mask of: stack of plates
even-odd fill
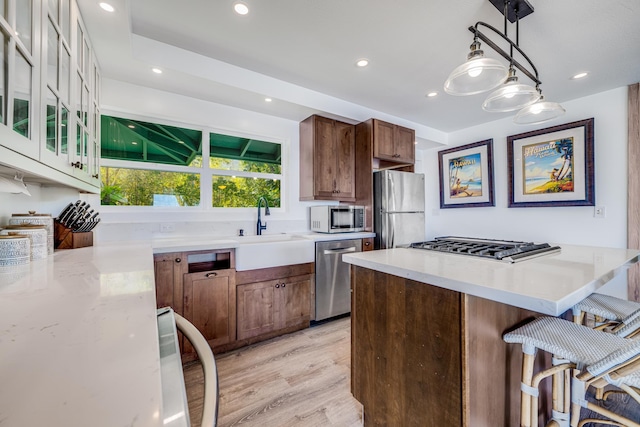
[[[11,266],[28,264],[30,261],[30,253],[31,243],[29,237],[24,235],[0,235],[0,266]]]

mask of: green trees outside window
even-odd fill
[[[108,116],[101,116],[101,155],[102,205],[139,206],[172,206],[176,207],[201,206],[201,194],[210,194],[200,187],[211,178],[211,201],[205,203],[212,207],[223,208],[254,207],[258,198],[264,196],[272,207],[281,207],[281,144],[202,131]],[[209,159],[204,165],[202,149],[203,134],[209,137]]]

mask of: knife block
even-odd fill
[[[93,231],[85,232],[73,232],[68,228],[56,221],[54,224],[54,247],[57,249],[72,249],[93,246]]]

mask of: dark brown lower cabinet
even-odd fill
[[[299,326],[303,328],[309,326],[310,318],[310,289],[311,281],[309,275],[303,275],[241,285],[237,286],[237,335],[239,340],[267,334],[275,331]]]
[[[221,345],[229,343],[236,340],[236,304],[235,271],[229,269],[185,274],[183,280],[184,304],[184,317],[190,321],[203,335],[214,350]],[[184,344],[184,351],[189,353],[194,351],[185,339]]]
[[[352,265],[352,393],[364,406],[365,426],[448,426],[519,426],[520,394],[521,348],[503,343],[502,336],[505,331],[540,314],[465,294]],[[541,392],[540,403],[545,412],[550,412],[551,400],[547,386]]]
[[[237,338],[239,346],[269,338],[282,334],[309,327],[311,315],[311,305],[314,275],[314,263],[292,265],[239,272],[236,273],[237,285]]]

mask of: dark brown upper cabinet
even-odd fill
[[[397,163],[408,164],[414,164],[415,160],[415,130],[375,119],[371,119],[373,143],[373,157],[378,159]]]
[[[300,123],[300,201],[319,200],[333,200],[351,202],[356,201],[355,190],[355,126],[350,124],[315,115],[309,117]]]

